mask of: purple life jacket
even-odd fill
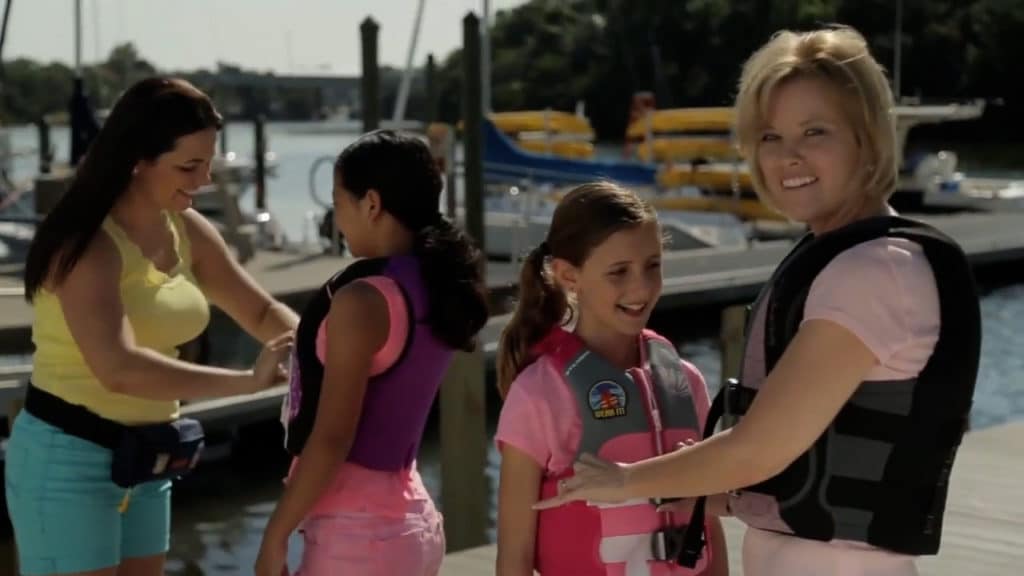
[[[453,350],[435,336],[427,322],[428,300],[418,261],[414,256],[403,255],[389,258],[365,259],[352,264],[328,280],[307,305],[299,322],[291,364],[289,391],[282,408],[282,422],[285,427],[285,447],[293,455],[300,455],[315,421],[325,366],[316,355],[316,333],[329,312],[333,294],[348,283],[369,276],[384,276],[393,279],[402,292],[408,314],[408,336],[398,360],[383,372],[369,378],[356,434],[347,460],[375,470],[399,470],[409,467],[417,455],[422,434],[434,399],[452,358]]]

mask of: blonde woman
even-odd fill
[[[958,245],[922,223],[897,217],[887,202],[896,184],[897,159],[891,109],[894,102],[882,68],[870,54],[863,36],[849,28],[830,28],[805,33],[779,32],[744,64],[736,105],[738,144],[751,163],[753,179],[760,197],[792,220],[807,223],[810,233],[792,250],[754,303],[741,374],[714,401],[705,440],[664,456],[626,465],[583,456],[557,496],[536,507],[558,506],[571,500],[616,501],[640,497],[709,497],[708,510],[718,515],[734,515],[749,526],[743,547],[743,570],[748,576],[787,575],[906,576],[915,574],[914,556],[937,553],[951,465],[965,428],[978,367],[981,316],[968,263]],[[712,435],[715,418],[724,411],[729,417],[724,430]],[[695,517],[704,512],[705,498],[698,498]]]

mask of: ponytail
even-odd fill
[[[417,232],[413,251],[420,262],[423,280],[426,287],[429,310],[427,322],[435,336],[450,347],[469,352],[476,348],[476,336],[486,323],[489,315],[486,286],[483,276],[481,252],[466,234],[446,220],[438,212],[437,217]]]
[[[498,388],[502,399],[506,397],[512,382],[525,367],[533,362],[529,349],[538,342],[563,319],[568,309],[568,303],[565,295],[545,273],[545,262],[550,253],[548,242],[543,242],[532,251],[522,267],[519,284],[519,299],[511,320],[502,332],[497,361]]]

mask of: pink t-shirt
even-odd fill
[[[395,363],[400,356],[406,342],[409,328],[407,307],[400,289],[394,280],[385,276],[370,276],[358,279],[376,288],[385,299],[387,305],[389,317],[389,332],[385,343],[372,359],[370,375],[373,376],[381,373]],[[317,358],[326,365],[327,335],[327,318],[325,317],[318,329],[315,345]]]
[[[917,376],[926,364],[938,339],[940,318],[937,286],[931,267],[918,244],[903,239],[881,238],[855,246],[834,258],[814,281],[805,304],[804,321],[823,319],[837,323],[856,335],[876,356],[878,362],[865,379],[879,381],[906,379]],[[748,576],[908,576],[916,574],[912,557],[887,552],[861,543],[845,541],[822,542],[803,539],[752,528],[746,534],[743,551],[744,573]],[[762,380],[765,368],[763,348],[757,347],[744,359],[744,379]],[[734,509],[744,508],[747,513],[764,506],[756,494],[743,494],[730,500]],[[752,339],[764,338],[763,308],[752,324]]]
[[[561,375],[547,356],[541,356],[538,360],[524,369],[514,381],[503,404],[495,437],[495,441],[499,450],[506,444],[513,446],[533,458],[550,475],[559,473],[569,468],[574,461],[582,432],[582,423],[577,404],[568,386],[564,385]],[[702,427],[709,408],[708,394],[703,376],[692,364],[682,360],[683,370],[690,384],[699,420]]]

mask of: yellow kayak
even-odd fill
[[[655,133],[710,132],[731,132],[734,121],[734,112],[732,107],[704,107],[702,108],[683,108],[652,110],[648,112],[651,131]],[[644,139],[647,134],[648,116],[641,116],[628,125],[626,135],[627,139]]]

